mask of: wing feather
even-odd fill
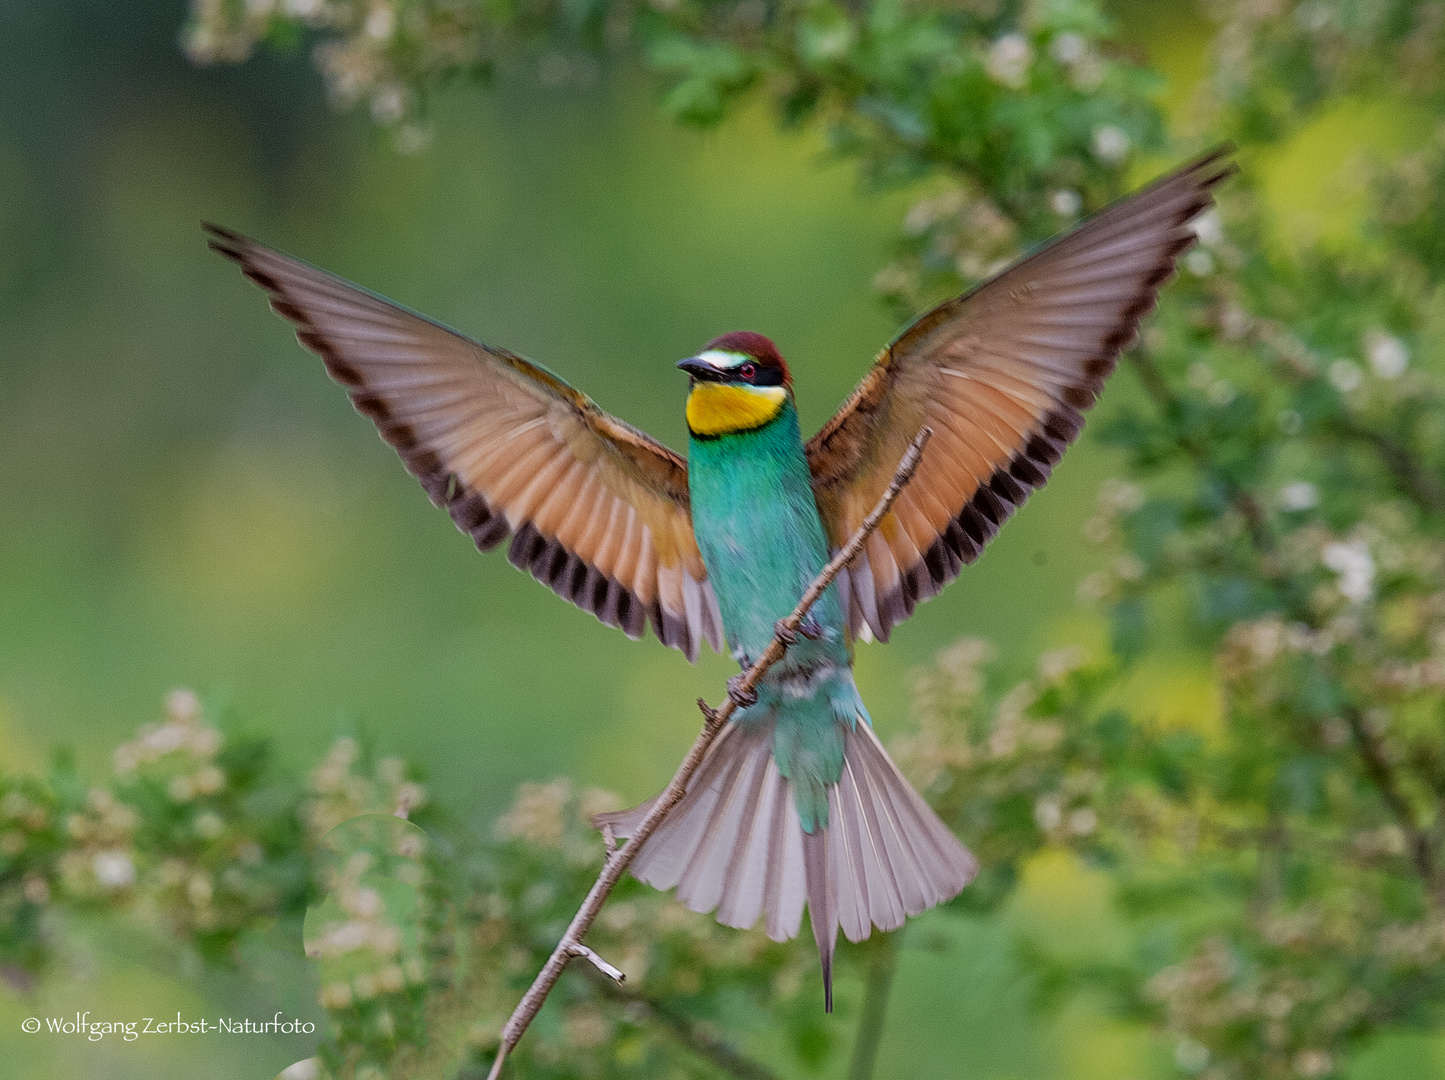
[[[309,265],[264,247],[229,230],[207,225],[212,248],[241,265],[244,274],[270,293],[272,308],[295,324],[300,341],[321,356],[330,374],[347,389],[357,410],[368,416],[429,494],[484,551],[512,536],[508,559],[569,600],[636,638],[650,621],[660,639],[695,659],[703,639],[717,646],[716,601],[692,532],[685,462],[670,450],[617,419],[548,371],[513,354],[480,344]]]
[[[1181,253],[1195,238],[1190,222],[1213,203],[1211,189],[1234,171],[1227,148],[1218,149],[1115,205],[961,297],[944,303],[915,321],[884,352],[840,411],[806,446],[815,494],[833,550],[844,544],[884,492],[911,438],[926,424],[935,432],[912,483],[845,574],[851,630],[884,639],[918,602],[935,594],[980,552],[999,527],[1048,477],[1102,389],[1120,351],[1130,343]]]

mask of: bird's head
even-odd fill
[[[693,435],[706,438],[752,430],[764,426],[780,414],[791,393],[791,376],[785,363],[773,342],[763,335],[750,332],[734,332],[716,338],[696,355],[679,362],[678,366],[690,375],[690,390],[686,411],[688,426]]]

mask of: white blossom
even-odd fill
[[[98,883],[108,890],[117,891],[131,886],[136,881],[136,869],[129,855],[123,851],[102,851],[96,853],[92,861],[92,870]]]
[[[1088,45],[1084,38],[1077,33],[1065,32],[1055,36],[1050,45],[1049,52],[1052,58],[1065,65],[1074,65],[1084,58],[1088,50]]]
[[[1042,654],[1037,662],[1040,676],[1044,681],[1052,683],[1058,682],[1072,672],[1081,668],[1087,663],[1087,654],[1081,646],[1073,645]]]
[[[1037,800],[1034,809],[1034,819],[1041,831],[1051,832],[1058,828],[1062,821],[1063,811],[1057,796],[1044,796]]]
[[[1377,376],[1386,379],[1395,379],[1404,373],[1409,362],[1409,350],[1407,345],[1399,338],[1382,331],[1372,330],[1364,334],[1364,348],[1371,367]]]
[[[167,696],[165,706],[168,719],[179,724],[190,724],[199,721],[201,706],[199,698],[192,690],[182,688],[171,691]]]
[[[1215,247],[1223,242],[1223,231],[1221,219],[1216,209],[1211,208],[1199,214],[1190,222],[1190,226],[1195,233],[1200,243],[1206,247]]]
[[[386,4],[379,4],[372,8],[366,20],[365,27],[367,34],[371,37],[378,40],[384,40],[391,37],[395,27],[395,13],[391,6]]]
[[[1298,511],[1310,509],[1318,504],[1318,490],[1314,484],[1306,481],[1295,481],[1283,486],[1279,491],[1278,500],[1282,509],[1289,511]]]
[[[990,78],[1001,85],[1014,89],[1021,89],[1026,85],[1030,66],[1033,59],[1032,49],[1023,34],[1011,33],[998,38],[991,47],[985,62],[985,68]]]
[[[1079,213],[1082,207],[1082,198],[1076,190],[1066,188],[1054,190],[1048,198],[1050,209],[1061,218],[1073,218]]]
[[[1307,1080],[1325,1076],[1333,1071],[1334,1065],[1332,1057],[1324,1051],[1313,1049],[1299,1051],[1293,1061],[1293,1066],[1296,1073]]]
[[[1331,364],[1328,370],[1328,378],[1331,384],[1341,393],[1349,393],[1358,387],[1362,380],[1362,373],[1357,365],[1347,359],[1338,359]]]
[[[1068,828],[1071,833],[1078,836],[1085,836],[1090,834],[1096,829],[1098,822],[1097,814],[1091,807],[1082,807],[1074,811],[1069,815]]]
[[[1142,488],[1128,481],[1111,477],[1101,485],[1099,500],[1102,507],[1113,513],[1132,513],[1144,505],[1145,493]]]
[[[1123,130],[1113,125],[1102,125],[1093,130],[1092,147],[1095,157],[1105,164],[1113,165],[1121,163],[1129,154],[1131,147],[1130,137]]]
[[[1176,1063],[1184,1072],[1195,1073],[1202,1071],[1209,1063],[1211,1056],[1209,1049],[1201,1043],[1187,1037],[1181,1037],[1176,1045],[1174,1055]]]
[[[396,85],[384,85],[374,90],[371,100],[371,111],[374,121],[383,124],[395,123],[405,114],[406,100],[403,90]]]
[[[1195,277],[1204,277],[1213,272],[1215,266],[1213,256],[1207,251],[1202,248],[1195,248],[1188,253],[1183,260],[1186,270]]]
[[[1337,541],[1326,544],[1322,551],[1321,558],[1323,565],[1338,575],[1337,588],[1343,597],[1358,604],[1369,598],[1372,593],[1376,567],[1367,542],[1363,540]]]

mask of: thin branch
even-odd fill
[[[888,1003],[898,960],[899,939],[904,931],[904,927],[891,933],[875,934],[866,945],[869,955],[863,1006],[851,1055],[847,1080],[871,1080],[886,1025]]]
[[[1359,710],[1351,708],[1345,710],[1344,717],[1352,732],[1367,772],[1379,790],[1383,800],[1407,838],[1413,864],[1437,906],[1445,907],[1445,883],[1436,864],[1434,844],[1429,832],[1421,826],[1400,787],[1396,772],[1378,736],[1372,731]]]
[[[882,498],[847,543],[831,559],[806,590],[792,613],[780,622],[777,635],[716,710],[699,700],[705,719],[704,727],[672,779],[625,845],[612,851],[569,927],[501,1031],[501,1043],[487,1080],[497,1080],[504,1062],[542,1006],[606,900],[639,850],[685,793],[688,784],[707,751],[737,707],[733,696],[744,697],[755,689],[769,669],[782,659],[787,649],[783,639],[796,633],[810,610],[842,570],[857,555],[915,473],[924,448],[933,431],[925,426],[912,441]]]
[[[1372,448],[1403,490],[1429,514],[1445,514],[1445,485],[1432,467],[1421,459],[1405,444],[1386,433],[1362,426],[1346,413],[1330,423],[1329,428],[1332,434],[1367,445]],[[1272,319],[1255,319],[1253,339],[1275,354],[1274,366],[1295,386],[1319,377],[1319,372],[1311,361],[1308,349],[1294,336]],[[1440,403],[1432,397],[1431,405]]]
[[[1432,742],[1419,742],[1414,745],[1412,756],[1416,772],[1421,778],[1435,798],[1436,808],[1433,822],[1429,830],[1433,851],[1445,843],[1445,765],[1438,750]]]
[[[779,1080],[777,1074],[761,1063],[743,1054],[730,1043],[716,1034],[710,1027],[672,1009],[666,1002],[621,988],[597,976],[592,979],[602,993],[610,999],[625,1004],[663,1027],[684,1047],[738,1080]]]
[[[1266,561],[1264,568],[1267,577],[1276,578],[1280,576],[1273,565],[1274,540],[1269,530],[1264,510],[1257,499],[1228,475],[1215,467],[1208,446],[1199,440],[1181,431],[1177,436],[1178,443],[1198,467],[1217,477],[1224,488],[1231,503],[1244,519],[1252,541]],[[1182,427],[1184,408],[1182,400],[1174,393],[1153,358],[1140,346],[1128,351],[1127,356],[1146,391],[1160,409]]]
[[[625,980],[625,973],[605,960],[593,950],[587,946],[575,942],[568,950],[570,955],[588,960],[597,970],[617,984],[622,984]]]
[[[1431,514],[1445,513],[1445,485],[1431,468],[1420,460],[1406,447],[1387,434],[1359,426],[1349,419],[1338,422],[1338,429],[1342,435],[1372,447],[1399,484],[1415,501]]]

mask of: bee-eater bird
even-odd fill
[[[1007,517],[1048,478],[1181,253],[1194,239],[1191,221],[1212,204],[1211,188],[1234,170],[1219,149],[1107,209],[974,289],[917,318],[888,346],[839,412],[808,442],[801,437],[790,372],[772,341],[757,333],[726,333],[678,365],[689,375],[687,460],[611,415],[551,372],[506,350],[487,346],[226,229],[209,226],[212,248],[239,263],[397,452],[428,494],[483,551],[511,536],[508,559],[562,596],[636,640],[650,623],[659,639],[695,660],[701,640],[720,652],[724,641],[745,668],[769,646],[777,623],[882,496],[911,440],[924,424],[935,432],[914,477],[862,551],[822,596],[787,652],[747,698],[710,749],[684,796],[631,863],[634,875],[731,927],[752,927],[761,916],[773,940],[794,938],[807,905],[831,1007],[831,964],[838,927],[854,942],[957,895],[976,874],[976,861],[904,779],[873,732],[851,670],[855,638],[881,639],[974,560]],[[646,805],[605,818],[622,838],[641,821]]]

